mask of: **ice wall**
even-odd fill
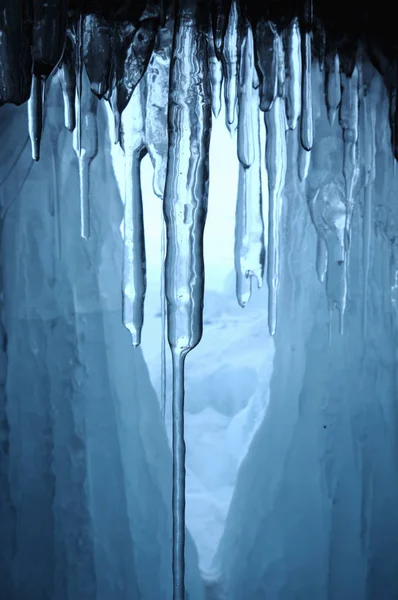
[[[375,180],[364,177],[365,161],[355,191],[350,252],[347,273],[348,286],[343,335],[339,334],[339,311],[330,312],[325,286],[333,302],[341,298],[343,262],[339,253],[345,221],[340,219],[345,182],[343,175],[344,146],[337,122],[330,126],[324,106],[318,102],[319,69],[313,70],[315,135],[308,181],[301,183],[297,174],[299,146],[296,133],[288,132],[288,168],[283,198],[281,264],[274,365],[267,413],[240,470],[225,529],[214,564],[214,597],[232,600],[288,599],[393,600],[398,595],[398,511],[397,429],[397,323],[391,299],[396,297],[396,234],[398,181],[388,143],[388,98],[376,74],[367,97],[375,103]],[[311,215],[322,225],[329,252],[328,275],[322,284],[315,273],[325,257]],[[359,135],[367,135],[362,113]],[[368,137],[362,149],[373,141]]]
[[[27,136],[27,107],[5,107],[0,111],[1,127],[0,156],[2,309],[0,415],[0,600],[83,600],[170,599],[172,594],[171,555],[171,455],[158,405],[140,349],[132,349],[130,333],[123,327],[120,297],[122,242],[119,229],[122,218],[122,205],[109,156],[110,144],[105,111],[98,109],[99,149],[91,168],[92,236],[88,242],[80,239],[79,172],[71,134],[64,128],[61,89],[57,78],[48,89],[40,163],[33,163]],[[204,598],[197,566],[197,556],[191,538],[187,535],[186,556],[188,575],[187,590],[191,599]]]

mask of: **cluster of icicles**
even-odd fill
[[[308,175],[314,131],[312,108],[312,31],[295,20],[282,32],[271,22],[259,20],[254,29],[241,15],[236,3],[232,2],[229,17],[219,28],[199,26],[191,9],[180,8],[176,18],[167,18],[162,25],[145,12],[137,27],[119,22],[112,36],[105,20],[95,15],[81,16],[67,36],[62,60],[55,68],[63,90],[66,128],[74,132],[74,147],[80,164],[81,235],[88,239],[90,232],[89,170],[98,150],[96,117],[98,99],[105,98],[114,114],[114,141],[121,144],[125,157],[125,196],[123,290],[123,319],[136,347],[140,344],[146,286],[144,228],[139,163],[148,152],[154,167],[154,191],[163,201],[167,235],[164,284],[167,301],[168,336],[173,362],[173,562],[174,600],[184,599],[185,460],[183,398],[185,356],[201,339],[204,285],[203,237],[207,208],[209,177],[209,150],[212,114],[219,116],[224,95],[226,124],[231,133],[237,132],[237,152],[240,164],[236,216],[235,263],[238,301],[243,308],[250,298],[252,277],[256,278],[260,287],[265,271],[269,290],[268,322],[271,335],[276,332],[280,259],[280,229],[287,164],[286,131],[298,128],[301,142],[298,164],[300,181]],[[333,185],[315,195],[310,204],[311,215],[318,234],[317,271],[322,281],[327,273],[329,229],[339,240],[341,285],[330,301],[339,310],[341,325],[346,301],[346,265],[350,242],[350,226],[354,203],[354,189],[358,174],[357,148],[360,93],[365,107],[365,165],[367,190],[375,175],[375,115],[366,103],[362,70],[359,62],[348,75],[341,72],[338,53],[325,57],[325,94],[329,118],[333,122],[338,111],[344,139],[344,159],[345,197],[341,198]],[[28,105],[29,131],[34,159],[39,160],[43,104],[46,76],[34,72]],[[265,252],[261,167],[263,152],[260,142],[260,114],[264,113],[266,132],[265,162],[268,179],[268,248]],[[328,193],[329,218],[318,210],[317,197]],[[364,217],[370,209],[369,193]]]

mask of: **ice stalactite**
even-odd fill
[[[351,231],[351,222],[355,198],[355,187],[358,181],[359,173],[359,167],[357,158],[358,126],[358,110],[359,106],[358,91],[358,69],[356,66],[350,78],[343,74],[342,81],[342,95],[340,111],[340,123],[343,130],[344,148],[344,156],[343,171],[345,182],[346,222],[345,231],[345,244],[347,259],[349,255]]]
[[[278,55],[280,42],[278,33],[274,24],[263,19],[257,23],[256,30],[256,46],[258,66],[261,80],[260,95],[260,109],[263,111],[269,111],[278,93]]]
[[[301,143],[306,151],[310,151],[313,144],[313,114],[312,103],[313,99],[312,92],[312,32],[306,31],[304,35],[302,43],[303,47],[302,58],[303,65],[302,70],[302,108],[300,125]]]
[[[239,177],[237,197],[235,228],[235,253],[236,293],[238,302],[241,307],[245,307],[250,299],[252,286],[252,278],[256,277],[258,286],[262,287],[265,257],[264,240],[264,224],[262,214],[261,150],[260,143],[259,90],[253,90],[250,114],[252,129],[253,129],[254,155],[253,161],[250,167],[246,168],[240,163],[239,168]]]
[[[329,56],[326,62],[327,66],[326,71],[326,101],[329,120],[332,126],[335,120],[336,114],[340,105],[341,99],[341,86],[340,63],[339,55],[337,51],[335,53]]]
[[[268,322],[270,334],[274,335],[276,331],[277,317],[277,302],[279,282],[280,258],[280,231],[283,203],[283,191],[285,183],[287,164],[286,129],[286,119],[284,99],[277,97],[269,111],[265,113],[266,135],[266,165],[268,177],[269,199],[268,244],[267,278],[268,286]]]
[[[40,149],[42,130],[43,125],[42,120],[44,87],[45,83],[41,78],[33,74],[32,79],[31,95],[28,101],[28,124],[29,136],[31,141],[32,155],[33,160],[38,161],[40,158]]]
[[[123,302],[123,323],[131,334],[134,347],[140,346],[141,336],[144,318],[144,303],[146,291],[146,265],[143,212],[140,169],[142,159],[146,152],[145,141],[145,101],[144,86],[142,82],[135,91],[121,117],[121,142],[125,155],[125,196],[124,227],[123,278],[122,284]]]
[[[309,172],[311,161],[311,151],[308,151],[300,144],[298,151],[298,172],[299,178],[301,182],[305,182],[307,178]]]
[[[214,117],[218,118],[222,107],[222,87],[223,77],[222,64],[216,54],[213,39],[213,35],[210,31],[209,35],[208,50],[208,71],[211,84],[212,102],[212,110]]]
[[[76,126],[75,95],[76,97],[76,80],[75,59],[72,39],[68,34],[65,43],[65,47],[62,64],[60,67],[60,83],[62,88],[64,105],[64,119],[65,127],[71,132],[73,132]]]
[[[287,35],[287,74],[286,111],[287,122],[290,129],[294,130],[296,126],[301,113],[301,96],[302,74],[301,39],[301,37],[298,19],[294,19],[289,27]]]
[[[90,83],[91,91],[100,99],[108,93],[111,82],[111,69],[112,65],[111,54],[111,34],[109,26],[104,18],[94,14],[90,14],[84,17],[82,58]]]
[[[169,148],[164,207],[167,232],[166,275],[166,292],[168,307],[168,338],[173,360],[173,488],[172,506],[173,518],[173,600],[185,600],[184,582],[185,566],[184,554],[185,540],[185,452],[184,429],[184,364],[187,353],[198,344],[202,335],[204,282],[203,236],[207,210],[209,175],[209,150],[211,126],[211,94],[207,71],[207,51],[205,34],[199,30],[191,11],[182,4],[176,20],[173,47],[173,57],[171,70],[168,123],[169,129]]]
[[[90,236],[90,164],[97,155],[98,147],[97,114],[98,102],[97,98],[92,94],[88,78],[84,66],[81,61],[81,46],[78,41],[76,62],[77,74],[76,103],[77,119],[73,142],[75,151],[79,160],[80,192],[81,230],[81,236],[87,240]],[[81,34],[83,30],[82,18],[80,22]]]
[[[215,54],[219,61],[221,61],[224,46],[224,42],[228,24],[228,15],[230,14],[231,6],[231,0],[216,0],[212,5],[212,22],[213,42]]]
[[[253,37],[251,27],[247,23],[243,37],[239,75],[238,108],[238,122],[237,151],[239,162],[243,167],[248,168],[253,164],[255,153],[255,137],[252,113],[255,109],[252,102],[253,88],[254,56]],[[258,106],[256,101],[255,106]]]
[[[239,62],[240,58],[239,37],[239,19],[238,8],[236,0],[232,0],[227,29],[225,34],[223,58],[224,82],[224,92],[226,112],[226,123],[228,130],[232,133],[236,130],[237,124],[237,106],[239,79]]]

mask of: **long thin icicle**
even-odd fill
[[[345,183],[346,217],[345,240],[346,253],[349,254],[351,230],[351,220],[354,207],[354,190],[358,179],[359,169],[357,158],[358,124],[358,110],[359,106],[358,91],[358,70],[356,66],[351,77],[343,76],[343,89],[340,113],[340,123],[343,130],[344,148],[344,154],[343,171]]]
[[[256,43],[258,67],[261,75],[260,108],[263,111],[269,111],[278,93],[278,59],[279,45],[280,41],[276,26],[272,23],[262,19],[257,23],[256,30]]]
[[[303,55],[302,60],[303,64],[302,75],[302,109],[300,126],[301,142],[306,151],[310,151],[313,144],[313,132],[312,81],[312,32],[306,31],[303,43]]]
[[[340,60],[337,52],[332,56],[328,58],[327,65],[327,80],[326,101],[329,121],[333,125],[337,111],[341,101],[341,87],[340,64]]]
[[[185,535],[185,453],[184,430],[184,362],[187,353],[199,343],[202,333],[204,281],[203,237],[207,208],[209,173],[209,150],[211,123],[211,96],[207,73],[207,55],[205,37],[197,28],[195,18],[188,4],[186,12],[182,9],[177,19],[174,39],[172,67],[170,81],[169,118],[169,148],[164,209],[167,231],[166,278],[166,293],[168,304],[168,339],[172,351],[173,367],[173,495],[172,499],[173,519],[173,600],[185,600],[185,562],[184,557]]]
[[[216,55],[211,29],[209,35],[208,49],[209,77],[210,77],[212,97],[212,109],[213,115],[217,118],[220,113],[222,105],[222,86],[223,76],[222,65]]]
[[[262,214],[262,193],[259,106],[259,90],[253,90],[250,113],[255,143],[253,164],[247,169],[241,163],[239,167],[239,176],[235,228],[235,254],[236,288],[237,300],[241,307],[245,307],[251,297],[252,283],[252,276],[257,278],[258,287],[262,286],[265,256],[264,241],[264,224]]]
[[[34,161],[39,161],[40,157],[40,147],[42,131],[42,117],[43,103],[44,81],[33,73],[32,79],[31,94],[28,103],[28,127],[32,151],[32,157]]]
[[[254,56],[253,37],[250,25],[246,23],[242,46],[240,72],[239,99],[239,112],[238,125],[237,148],[238,158],[242,166],[247,168],[251,166],[255,158],[255,139],[252,113],[253,109],[252,96],[254,91],[253,86]]]
[[[77,115],[77,126],[74,132],[74,136],[73,145],[79,161],[80,191],[81,231],[82,238],[89,239],[90,235],[90,166],[98,151],[97,109],[98,107],[98,100],[92,93],[90,89],[90,84],[86,74],[82,69],[78,76],[79,82],[76,95]]]
[[[301,37],[298,19],[294,19],[291,24],[288,31],[287,48],[287,73],[288,79],[287,83],[286,106],[286,112],[288,127],[293,130],[296,128],[301,112],[302,59],[301,54]]]
[[[230,14],[224,42],[223,64],[224,72],[224,89],[226,113],[226,124],[228,129],[232,134],[235,130],[237,125],[237,109],[238,87],[239,65],[238,38],[238,12],[236,0],[232,0]]]
[[[143,87],[143,82],[134,92],[121,117],[121,140],[125,155],[125,197],[124,230],[123,279],[122,283],[123,305],[123,323],[131,333],[133,346],[138,347],[141,342],[141,335],[144,318],[144,305],[146,290],[146,266],[143,213],[140,167],[142,159],[146,151],[144,134]]]
[[[270,334],[274,335],[276,331],[277,313],[277,302],[279,283],[280,259],[280,231],[282,212],[282,195],[285,182],[287,165],[286,130],[285,104],[283,99],[277,98],[269,112],[265,113],[266,134],[266,166],[268,175],[269,199],[268,243],[268,256],[267,277],[269,294],[268,299],[268,321]]]

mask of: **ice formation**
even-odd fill
[[[280,326],[284,332],[293,317],[287,318],[286,271],[291,269],[295,287],[301,285],[286,249],[286,238],[296,226],[308,235],[308,218],[312,222],[314,277],[325,283],[330,344],[335,334],[333,323],[336,309],[339,315],[339,331],[350,338],[345,332],[352,276],[352,254],[361,242],[363,311],[361,336],[367,336],[375,218],[381,220],[384,234],[393,247],[391,262],[392,277],[387,304],[395,308],[397,261],[393,217],[383,220],[372,196],[377,177],[377,151],[391,135],[393,154],[397,153],[396,83],[380,57],[373,59],[362,40],[349,49],[336,46],[327,25],[317,19],[311,2],[306,2],[302,15],[283,20],[276,15],[255,16],[237,0],[212,2],[211,19],[201,5],[184,0],[171,7],[162,2],[126,9],[122,4],[105,16],[94,10],[67,10],[66,0],[45,2],[6,3],[0,14],[0,103],[27,104],[27,128],[34,162],[40,161],[42,132],[53,123],[53,151],[55,156],[59,131],[54,106],[47,105],[47,93],[63,95],[63,124],[73,135],[73,147],[79,163],[81,236],[89,243],[98,191],[92,172],[100,157],[106,162],[100,141],[104,139],[104,102],[108,112],[108,128],[124,162],[121,297],[123,320],[135,347],[141,345],[146,289],[146,250],[140,164],[147,153],[154,167],[153,190],[163,204],[164,223],[162,251],[162,406],[166,413],[166,336],[172,353],[173,468],[172,485],[173,528],[172,563],[174,600],[185,599],[185,506],[184,367],[187,354],[200,343],[203,331],[204,273],[203,243],[209,190],[209,150],[213,115],[218,118],[224,102],[226,127],[235,138],[240,170],[236,201],[235,256],[237,302],[244,308],[250,300],[253,277],[261,287],[266,268],[269,333],[278,338]],[[220,569],[228,569],[228,599],[259,598],[260,588],[239,589],[237,561],[224,550],[224,537],[218,554]],[[62,213],[65,209],[54,192],[58,259],[66,246]],[[289,584],[275,576],[270,597],[290,597]],[[300,597],[320,597],[324,572],[320,568],[318,585],[300,592]],[[74,433],[72,457],[85,451],[82,432]],[[231,512],[245,513],[238,488]],[[378,103],[389,93],[389,113],[378,113]],[[68,555],[86,541],[83,535],[64,550]],[[304,208],[295,208],[290,197],[298,191]],[[270,563],[280,560],[283,550],[278,548],[268,556]],[[236,544],[234,524],[225,532]],[[139,582],[131,582],[130,593],[138,593]],[[265,124],[265,144],[261,134],[262,120]],[[360,204],[362,227],[357,224]],[[273,473],[272,487],[280,475]],[[364,593],[359,583],[354,593]],[[389,419],[395,409],[388,405]],[[45,476],[52,477],[48,464]],[[83,597],[95,598],[94,591]],[[15,43],[15,30],[21,39]]]

